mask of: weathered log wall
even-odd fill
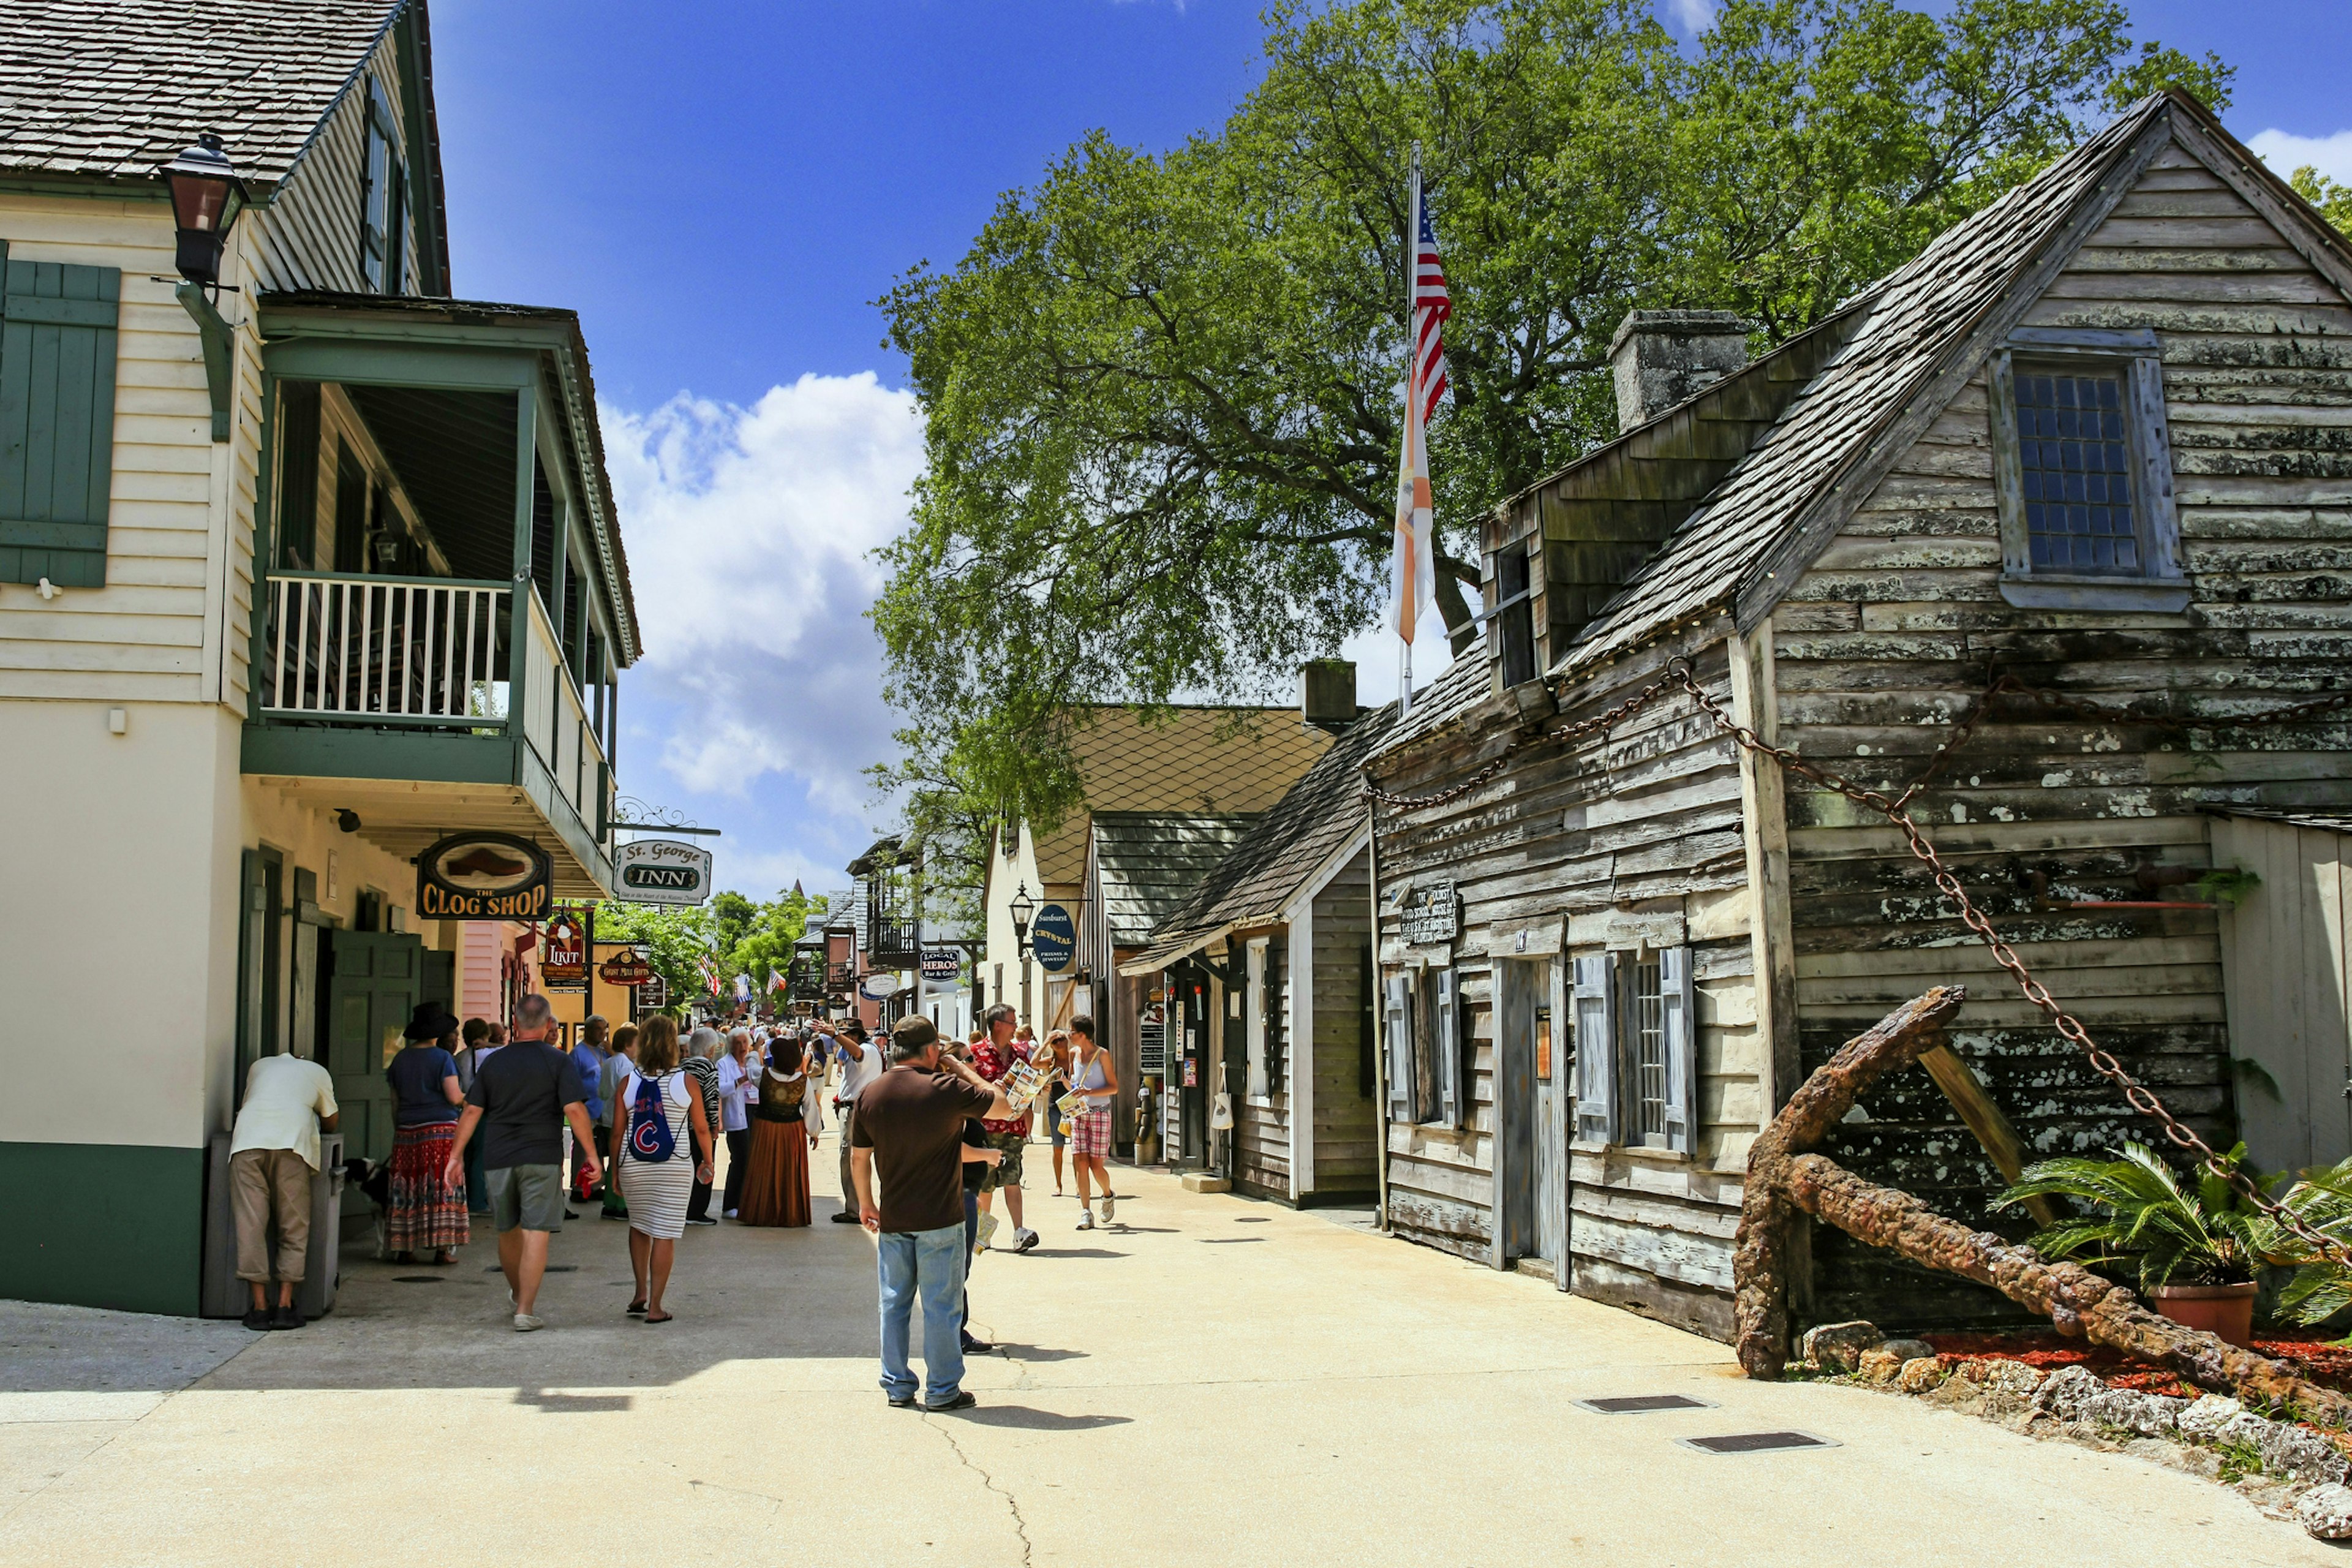
[[[1774,614],[1771,627],[1781,741],[1859,779],[1904,781],[1915,774],[1996,661],[2035,686],[2215,719],[2273,707],[2352,682],[2346,604],[2352,584],[2352,309],[2253,209],[2177,147],[2161,157],[2025,318],[2031,327],[2152,328],[2158,333],[2191,605],[2180,616],[2020,610],[2003,603],[1987,386],[1979,374],[1937,420]],[[2352,798],[2352,731],[2340,723],[2196,732],[2075,722],[2011,705],[1982,724],[1916,811],[1965,883],[2060,999],[2201,1133],[2225,1147],[2234,1116],[2216,915],[2208,911],[2039,910],[2022,877],[2042,871],[2056,900],[2195,900],[2193,888],[2148,892],[2137,870],[2209,864],[2207,805],[2228,802],[2341,808]],[[1972,999],[1953,1047],[1973,1062],[2034,1153],[2097,1152],[2151,1133],[2050,1029],[1958,926],[1894,834],[1843,801],[1791,784],[1787,817],[1803,1067],[1809,1071],[1892,1005],[1932,984],[1966,983]],[[1903,1074],[1876,1089],[1823,1152],[1968,1225],[2018,1234],[2019,1219],[1985,1213],[1997,1180],[1981,1152],[1922,1074]],[[1922,1329],[2007,1311],[2007,1304],[1825,1230],[1818,1234],[1811,1315]]]

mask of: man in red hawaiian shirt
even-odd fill
[[[992,1204],[998,1188],[1004,1191],[1006,1207],[1013,1226],[1014,1252],[1025,1251],[1039,1246],[1038,1233],[1023,1226],[1022,1156],[1029,1139],[1031,1107],[1017,1119],[982,1121],[986,1145],[1003,1152],[1001,1163],[984,1172],[978,1197],[980,1212],[977,1247],[985,1250],[998,1225]],[[970,1051],[973,1068],[989,1083],[1000,1082],[1028,1052],[1014,1043],[1015,1016],[1013,1006],[1000,1003],[988,1008],[982,1018],[987,1034]]]

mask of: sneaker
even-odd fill
[[[1041,1237],[1035,1230],[1024,1227],[1015,1227],[1013,1251],[1017,1253],[1026,1252],[1040,1245]]]
[[[983,1212],[978,1216],[976,1251],[987,1251],[992,1237],[1000,1226],[999,1217],[992,1212]]]
[[[856,1213],[845,1209],[830,1216],[832,1223],[855,1225],[859,1223],[859,1217]]]
[[[1111,1194],[1106,1194],[1101,1199],[1101,1221],[1107,1225],[1111,1222],[1115,1214],[1115,1200]]]
[[[1091,1208],[1082,1208],[1081,1215],[1075,1228],[1082,1231],[1096,1228]]]
[[[537,1331],[544,1326],[543,1320],[538,1316],[517,1311],[512,1320],[514,1331],[518,1332],[526,1332]]]
[[[926,1405],[925,1409],[932,1413],[948,1413],[970,1408],[977,1405],[976,1397],[969,1391],[961,1391],[944,1402]]]
[[[889,1407],[897,1409],[910,1409],[916,1407],[916,1397],[911,1394],[904,1395],[891,1395],[887,1397]]]
[[[715,1226],[719,1222],[716,1219],[706,1215],[698,1216],[688,1216],[685,1222],[687,1225],[709,1226]]]
[[[273,1330],[294,1330],[305,1326],[305,1321],[299,1308],[291,1304],[278,1306],[273,1310],[268,1326]]]
[[[730,1208],[724,1211],[724,1218],[730,1220],[735,1220],[740,1216],[737,1209]]]
[[[986,1353],[993,1351],[994,1347],[992,1343],[977,1338],[965,1331],[961,1337],[960,1342],[962,1352],[967,1355]]]
[[[264,1308],[251,1308],[243,1316],[243,1323],[248,1330],[268,1331],[273,1327],[271,1310]]]
[[[567,1207],[563,1212],[563,1217],[568,1220],[577,1220],[580,1216],[576,1211]]]

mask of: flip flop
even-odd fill
[[[664,1313],[657,1316],[648,1313],[641,1321],[648,1325],[667,1322],[672,1321],[675,1314]]]
[[[642,1316],[647,1312],[647,1303],[641,1300],[631,1302],[626,1309],[626,1314],[634,1316]]]

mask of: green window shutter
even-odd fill
[[[120,269],[54,263],[5,260],[0,249],[0,580],[32,584],[45,577],[61,586],[100,587],[104,585],[116,370]]]

